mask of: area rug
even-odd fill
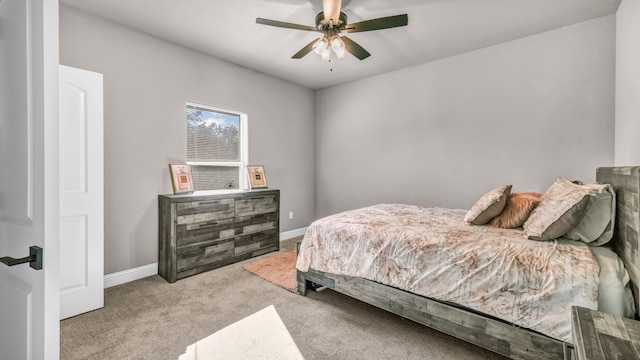
[[[252,262],[244,265],[242,268],[258,276],[263,279],[268,281],[293,293],[297,293],[297,283],[295,263],[296,263],[296,251],[292,250],[283,254]]]

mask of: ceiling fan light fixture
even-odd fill
[[[339,36],[336,35],[332,37],[331,42],[331,48],[334,53],[335,53],[337,58],[340,59],[344,58],[345,54],[345,45],[343,41]]]
[[[325,38],[327,37],[324,37],[320,39],[313,45],[313,51],[318,55],[322,57],[330,52],[329,41]]]
[[[330,56],[331,52],[329,51],[327,51],[321,55],[320,56],[323,61],[330,61]]]
[[[325,61],[331,61],[332,52],[338,60],[344,58],[347,52],[353,55],[361,61],[372,55],[360,45],[346,36],[339,36],[341,32],[352,33],[394,28],[408,25],[408,16],[405,14],[371,19],[349,24],[347,17],[341,10],[341,0],[323,0],[323,11],[317,14],[315,20],[315,27],[261,18],[256,18],[256,23],[266,25],[283,28],[317,32],[323,33],[323,37],[318,40],[313,40],[292,56],[293,59],[300,59],[313,51]]]

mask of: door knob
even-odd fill
[[[30,246],[30,255],[26,257],[17,259],[10,257],[1,257],[0,262],[1,262],[9,266],[12,266],[24,263],[30,263],[30,267],[36,270],[42,270],[42,265],[43,249],[37,246]]]

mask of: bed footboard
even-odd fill
[[[301,295],[306,296],[307,290],[314,291],[319,287],[324,287],[332,289],[334,288],[334,282],[332,278],[324,277],[316,273],[305,273],[298,271],[297,272],[298,291]]]
[[[364,279],[321,272],[310,269],[306,272],[297,271],[298,292],[305,297],[307,290],[314,290],[318,284],[390,312],[502,355],[514,359],[550,359],[572,359],[574,350],[572,345],[549,337],[533,331],[517,327],[503,321],[448,304],[440,302],[396,288]]]

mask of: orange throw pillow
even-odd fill
[[[542,195],[536,192],[524,192],[512,194],[508,197],[504,210],[497,216],[490,221],[490,224],[495,227],[502,228],[516,228],[522,226],[529,216],[532,211],[540,204]]]

